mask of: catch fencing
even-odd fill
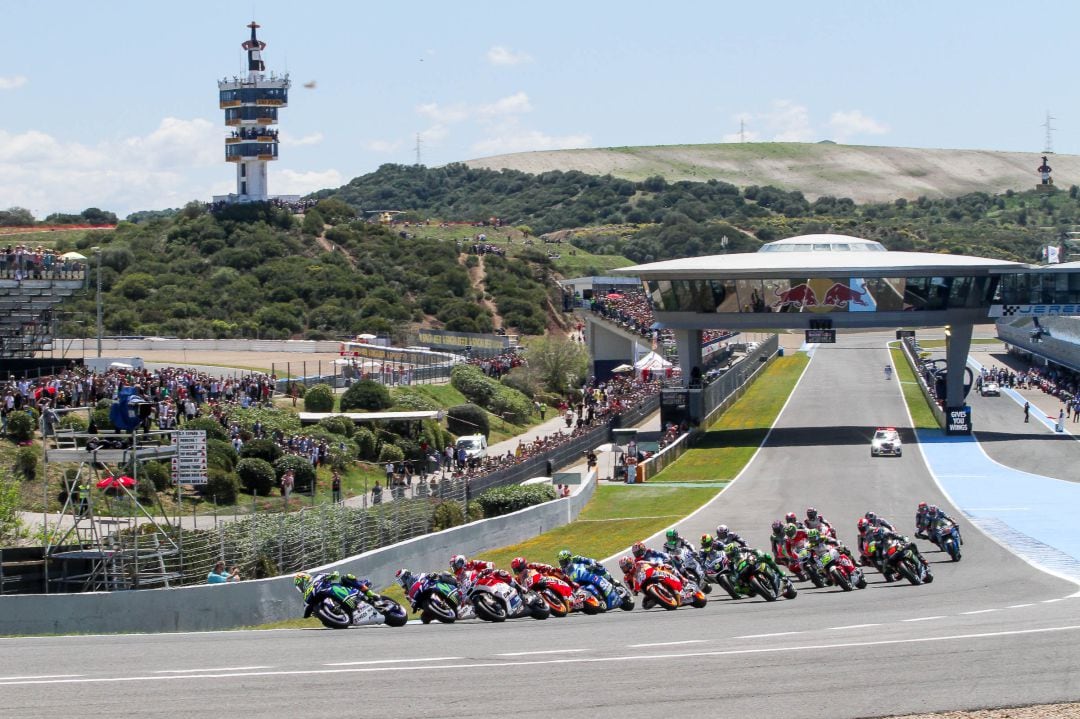
[[[170,529],[169,534],[178,547],[177,551],[161,559],[164,571],[181,576],[177,583],[184,585],[204,583],[215,562],[223,561],[228,568],[237,567],[244,579],[271,577],[333,562],[429,533],[435,528],[436,510],[442,503],[456,503],[463,517],[466,513],[466,487],[464,481],[447,478],[440,483],[434,495],[418,489],[391,501],[364,507],[353,507],[337,504],[320,505],[295,512],[257,515],[221,523],[209,529]]]

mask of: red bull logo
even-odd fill
[[[847,307],[849,303],[867,306],[868,304],[862,297],[867,293],[864,291],[857,291],[846,285],[839,283],[834,283],[825,294],[823,305],[842,308]]]
[[[816,294],[812,288],[806,283],[794,285],[788,289],[781,292],[773,291],[778,300],[773,303],[773,308],[778,309],[789,306],[796,308],[812,307],[818,305]]]

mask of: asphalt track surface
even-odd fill
[[[349,631],[295,630],[166,635],[0,639],[0,696],[7,716],[32,717],[77,712],[81,717],[164,716],[256,710],[263,718],[335,713],[366,717],[441,716],[655,716],[658,712],[704,716],[863,717],[1080,699],[1080,601],[1076,585],[1034,569],[964,522],[964,559],[956,565],[928,550],[937,579],[930,585],[887,584],[873,571],[867,589],[850,593],[802,586],[797,600],[722,600],[714,590],[707,608],[616,612],[596,617],[447,625],[363,628]],[[922,499],[948,506],[911,440],[901,458],[869,458],[869,436],[876,425],[910,426],[895,381],[884,381],[881,368],[889,362],[882,335],[861,335],[818,350],[765,445],[740,478],[714,501],[678,526],[685,536],[695,536],[723,521],[765,547],[771,519],[814,505],[850,539],[857,518],[871,508],[911,533],[915,503]]]

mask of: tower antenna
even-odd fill
[[[1043,152],[1047,154],[1052,154],[1052,133],[1056,128],[1053,127],[1051,123],[1055,118],[1051,116],[1049,110],[1047,110],[1043,126],[1045,130],[1045,143]]]
[[[415,162],[416,166],[421,166],[421,135],[418,131],[416,134],[415,153]]]

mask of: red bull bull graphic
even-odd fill
[[[855,305],[868,306],[868,302],[863,297],[867,294],[865,290],[861,291],[856,290],[849,286],[837,282],[832,285],[826,293],[822,305],[840,308],[846,308],[850,304]]]
[[[773,307],[776,311],[786,307],[798,309],[818,306],[816,294],[807,282],[802,284],[794,285],[788,289],[783,291],[773,291],[778,300],[773,303]]]

